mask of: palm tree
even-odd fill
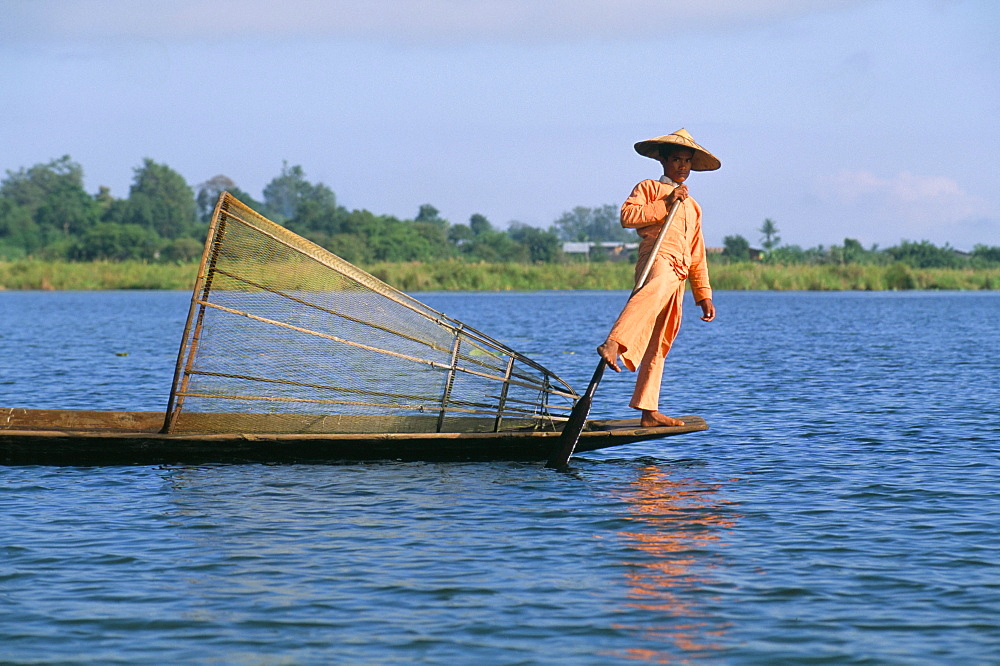
[[[763,223],[762,227],[757,230],[765,236],[761,241],[763,248],[769,253],[780,241],[780,237],[776,235],[779,231],[774,221],[770,218],[766,218]]]

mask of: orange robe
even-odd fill
[[[618,343],[620,356],[630,370],[639,370],[630,406],[637,409],[658,411],[664,360],[679,330],[682,313],[682,301],[686,279],[690,281],[695,302],[712,297],[701,225],[701,208],[690,196],[680,206],[664,239],[645,285],[631,297],[611,329],[608,338]],[[635,228],[641,238],[635,275],[638,280],[668,213],[668,207],[663,200],[675,186],[670,180],[662,178],[658,180],[644,180],[638,184],[621,208],[621,225],[626,228]]]

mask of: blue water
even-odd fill
[[[1000,664],[1000,293],[721,293],[717,294],[718,320],[706,325],[691,306],[667,368],[662,411],[705,416],[712,430],[575,457],[569,474],[532,464],[456,464],[232,465],[84,468],[0,467],[0,663],[133,663],[364,664],[421,663]],[[160,410],[166,401],[189,295],[169,292],[53,293],[0,292],[0,406]],[[529,354],[582,390],[597,361],[593,352],[625,298],[625,292],[548,292],[501,294],[420,294],[419,299]],[[608,375],[598,391],[594,416],[627,416],[632,375]]]

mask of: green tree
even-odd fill
[[[251,208],[258,211],[262,210],[263,206],[247,193],[242,190],[228,177],[220,174],[213,177],[198,186],[196,198],[199,219],[206,224],[210,221],[216,205],[220,196],[223,192],[228,192],[242,202]]]
[[[35,228],[21,239],[29,245],[48,245],[59,239],[67,239],[83,232],[97,223],[100,212],[98,204],[83,188],[83,168],[68,156],[16,172],[7,171],[7,177],[0,185],[0,196],[27,212]],[[9,208],[8,215],[13,214],[14,210]],[[26,251],[33,251],[25,246]]]
[[[403,221],[391,216],[378,216],[366,210],[356,210],[344,215],[341,233],[330,236],[331,251],[349,260],[353,257],[364,256],[366,261],[383,261],[390,262],[423,260],[433,256],[435,251],[426,237],[422,236],[412,221]],[[348,239],[353,236],[363,241],[363,251],[357,242]]]
[[[134,181],[130,189],[128,201],[121,221],[126,224],[133,224],[155,231],[161,238],[170,239],[198,234],[197,215],[197,207],[193,191],[181,175],[169,167],[146,158],[142,166],[135,169]]]
[[[467,250],[470,244],[476,238],[493,232],[493,227],[487,218],[481,214],[477,213],[470,216],[468,225],[460,224],[448,226],[448,240],[455,247],[461,250]]]
[[[28,208],[19,205],[10,199],[0,197],[0,257],[14,258],[37,253],[44,245],[42,233],[34,221]]]
[[[322,236],[328,237],[342,232],[348,212],[341,207],[336,206],[334,197],[322,194],[315,198],[304,198],[298,202],[294,218],[285,222],[288,228],[314,240]]]
[[[81,166],[66,155],[46,164],[37,164],[28,169],[23,168],[16,172],[7,171],[7,177],[0,185],[0,197],[10,199],[29,210],[32,214],[45,203],[51,195],[59,190],[65,181],[82,188],[83,171]]]
[[[470,216],[469,225],[472,235],[477,236],[493,230],[492,225],[486,217],[477,213]]]
[[[988,246],[984,244],[978,244],[973,247],[972,255],[973,259],[984,265],[1000,264],[1000,246]]]
[[[412,226],[417,235],[426,242],[427,254],[419,259],[444,258],[451,255],[453,251],[453,247],[449,240],[449,229],[440,225],[435,222],[418,222],[414,221]]]
[[[263,213],[276,222],[283,224],[297,216],[299,207],[303,202],[310,201],[326,208],[336,209],[336,197],[330,188],[322,184],[313,184],[306,180],[302,167],[298,165],[290,167],[284,161],[281,173],[269,182],[263,190]]]
[[[886,249],[886,253],[896,261],[914,268],[946,268],[960,266],[963,262],[957,253],[948,244],[943,248],[938,248],[927,240],[917,243],[904,240],[900,245]]]
[[[440,217],[440,210],[429,204],[424,204],[419,207],[418,213],[412,224],[414,230],[421,239],[427,243],[426,248],[427,254],[419,259],[435,259],[449,257],[453,252],[453,246],[449,239],[449,225],[448,221]]]
[[[375,254],[365,238],[357,234],[340,233],[329,237],[323,244],[328,250],[348,261],[357,264],[373,263]]]
[[[167,243],[160,252],[160,258],[165,261],[187,262],[201,257],[205,244],[189,237],[175,239]]]
[[[70,260],[83,261],[108,260],[116,261],[150,259],[154,257],[162,244],[162,239],[150,228],[132,224],[99,223],[87,231],[72,243],[67,253]]]
[[[748,240],[738,234],[724,237],[723,242],[724,244],[723,255],[732,261],[749,261],[750,257],[750,246]]]
[[[780,238],[777,234],[779,231],[774,220],[767,218],[763,221],[762,227],[758,230],[763,236],[761,242],[763,247],[768,253],[780,243]]]
[[[621,227],[619,207],[611,205],[605,205],[597,208],[577,207],[565,213],[555,221],[554,228],[560,239],[572,242],[628,242],[636,240],[633,231]]]
[[[797,245],[786,245],[777,247],[769,253],[768,260],[773,263],[792,264],[799,264],[806,263],[807,259],[807,252]]]
[[[557,234],[552,231],[546,231],[514,221],[507,232],[512,240],[524,247],[524,253],[529,261],[534,263],[545,262],[551,263],[559,260],[562,254],[561,243]]]
[[[842,250],[842,262],[845,264],[874,264],[880,262],[877,246],[873,246],[872,250],[865,250],[858,240],[850,238],[845,238]]]
[[[425,237],[421,236],[412,223],[405,223],[393,217],[386,216],[382,218],[379,232],[369,237],[368,241],[375,251],[376,255],[376,260],[397,262],[402,261],[417,261],[424,260],[434,255],[433,247]]]
[[[440,217],[440,210],[429,204],[424,204],[419,207],[418,213],[414,221],[420,223],[432,224],[441,227],[446,228],[448,225],[448,221]]]
[[[474,234],[469,225],[459,224],[449,226],[448,233],[448,241],[455,247],[460,248],[469,242],[474,238]]]
[[[491,263],[496,263],[525,261],[529,258],[528,250],[522,245],[518,243],[507,233],[494,230],[488,230],[474,236],[471,242],[462,246],[461,250],[464,256],[473,261],[481,261]]]

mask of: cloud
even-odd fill
[[[838,191],[844,200],[850,202],[879,203],[897,210],[907,210],[910,218],[923,220],[940,219],[964,219],[984,212],[984,203],[964,191],[954,179],[942,176],[921,176],[904,171],[892,177],[885,178],[866,171],[854,172],[842,171],[834,179]]]
[[[990,210],[987,202],[965,191],[955,179],[943,176],[924,176],[905,171],[886,177],[866,171],[841,171],[833,177],[826,190],[826,199],[853,210],[859,220],[870,229],[886,225],[903,230],[903,236],[912,239],[928,239],[943,243],[952,234],[960,232],[964,236],[967,230],[987,226]]]
[[[590,39],[622,41],[664,36],[676,31],[695,32],[765,24],[784,19],[845,8],[873,0],[389,0],[145,0],[0,0],[0,40],[10,43],[45,40],[128,38],[198,40],[241,38],[336,38],[430,43],[480,41],[517,41],[542,42]]]

